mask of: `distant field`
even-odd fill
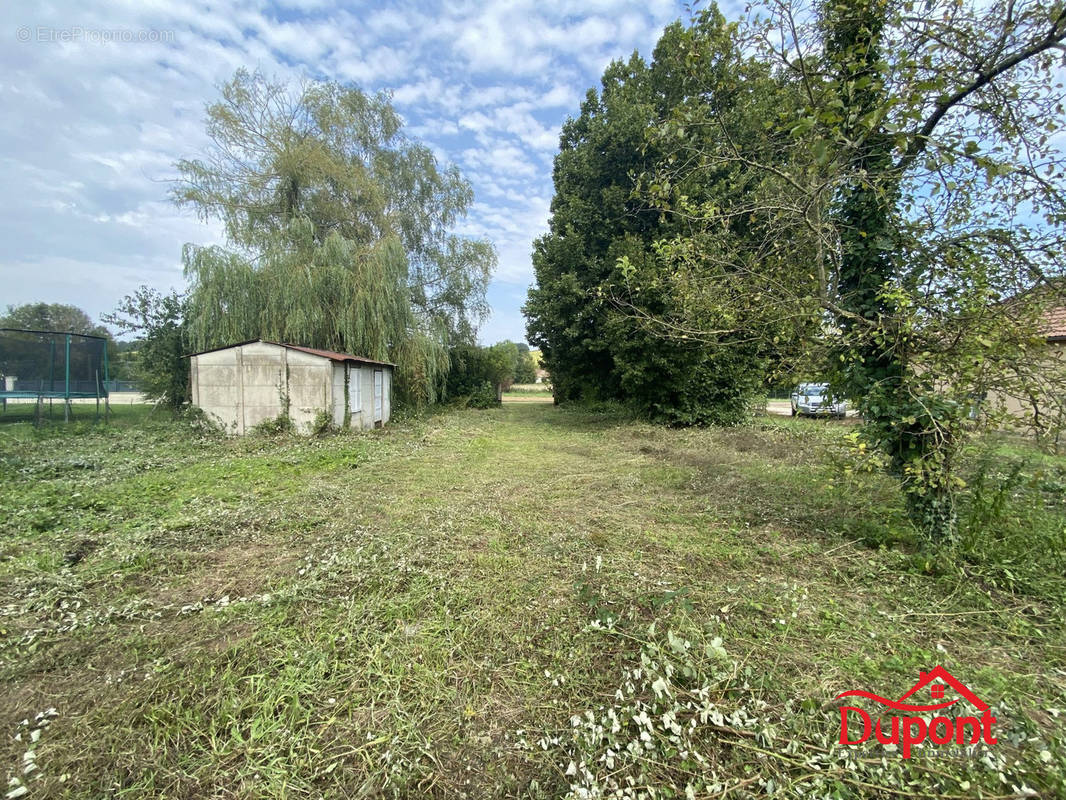
[[[503,394],[503,403],[550,403],[554,402],[550,384],[515,384]]]
[[[1010,796],[1023,785],[1050,797],[1061,790],[1066,760],[1066,460],[1000,444],[968,455],[967,477],[988,487],[980,504],[966,506],[960,568],[919,553],[891,481],[856,469],[847,425],[764,416],[737,430],[676,430],[557,408],[549,402],[507,401],[501,410],[451,412],[374,431],[313,438],[219,438],[141,406],[119,407],[111,426],[0,424],[0,725],[7,775],[29,786],[28,797],[133,798],[559,797],[621,782],[702,797],[925,797]],[[838,746],[838,693],[857,688],[896,698],[938,663],[994,705],[1001,739],[982,756],[912,758]]]

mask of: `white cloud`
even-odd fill
[[[553,86],[539,97],[536,105],[542,108],[563,108],[575,112],[584,96],[584,90],[578,90],[572,86],[560,84]]]
[[[538,174],[538,167],[528,159],[524,151],[515,145],[503,143],[492,147],[472,148],[463,151],[460,156],[462,163],[477,168],[483,168],[493,174],[498,174],[503,177],[535,179]]]
[[[8,41],[0,50],[0,183],[19,190],[0,194],[0,272],[5,304],[41,300],[76,303],[97,317],[142,282],[164,289],[182,284],[180,253],[184,242],[214,243],[221,240],[218,225],[204,225],[166,200],[175,160],[196,155],[206,146],[202,109],[217,97],[217,86],[243,65],[284,81],[312,77],[356,82],[368,91],[390,90],[411,134],[424,140],[441,161],[457,163],[474,186],[477,200],[460,232],[495,241],[500,265],[491,296],[498,305],[489,328],[508,338],[524,337],[518,306],[531,276],[530,251],[533,238],[546,230],[551,192],[551,163],[562,121],[576,113],[588,87],[598,85],[600,67],[613,58],[627,58],[636,47],[647,57],[662,25],[686,12],[672,0],[543,0],[439,0],[423,4],[395,3],[367,9],[340,9],[326,0],[274,0],[267,8],[255,0],[59,0],[51,4],[6,3],[0,13],[9,34],[23,26],[63,32],[79,26],[84,34],[74,41]],[[90,41],[83,31],[119,30],[165,33],[164,40],[134,43]]]
[[[414,17],[409,13],[394,9],[378,9],[362,18],[363,24],[372,32],[377,35],[405,35],[415,27],[420,17]]]

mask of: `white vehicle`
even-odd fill
[[[847,410],[846,401],[828,396],[828,385],[817,383],[802,383],[791,393],[791,410],[793,417],[799,414],[812,415],[830,415],[842,418],[846,416]]]

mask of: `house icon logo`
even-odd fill
[[[928,672],[920,671],[918,682],[897,700],[891,700],[863,690],[850,690],[837,695],[837,700],[849,697],[859,697],[876,702],[891,710],[912,714],[908,716],[892,715],[889,719],[890,730],[886,733],[881,716],[874,721],[867,710],[853,706],[841,706],[841,728],[839,744],[857,746],[869,741],[872,732],[879,743],[899,745],[904,758],[910,758],[913,745],[927,741],[936,745],[954,743],[959,745],[974,744],[981,741],[993,745],[998,741],[991,731],[997,719],[992,716],[989,706],[971,690],[943,667],[938,665]],[[942,711],[956,705],[963,700],[980,713],[980,717],[935,715],[930,722],[923,716]],[[928,688],[930,703],[920,703],[920,692]],[[857,723],[862,725],[862,734],[855,738],[851,738],[857,731]],[[949,698],[947,693],[950,688],[955,696]]]

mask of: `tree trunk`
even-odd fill
[[[885,295],[885,287],[897,280],[898,234],[895,217],[900,196],[900,178],[893,160],[893,141],[883,128],[865,129],[860,121],[888,102],[880,58],[881,33],[885,24],[886,4],[881,0],[860,0],[854,3],[826,4],[826,55],[835,66],[839,96],[846,105],[843,123],[831,135],[857,144],[848,157],[848,174],[842,185],[835,214],[840,237],[839,304],[846,312],[836,318],[845,340],[839,355],[840,371],[834,380],[845,393],[857,398],[871,435],[892,459],[892,470],[901,481],[910,518],[932,544],[949,544],[956,539],[957,521],[951,463],[954,449],[950,420],[938,417],[942,405],[926,395],[928,391],[909,371],[905,348],[897,334],[899,309]]]
[[[933,545],[940,546],[951,546],[957,541],[958,523],[955,492],[948,486],[929,488],[924,493],[910,492],[906,495],[907,512],[912,522]]]

